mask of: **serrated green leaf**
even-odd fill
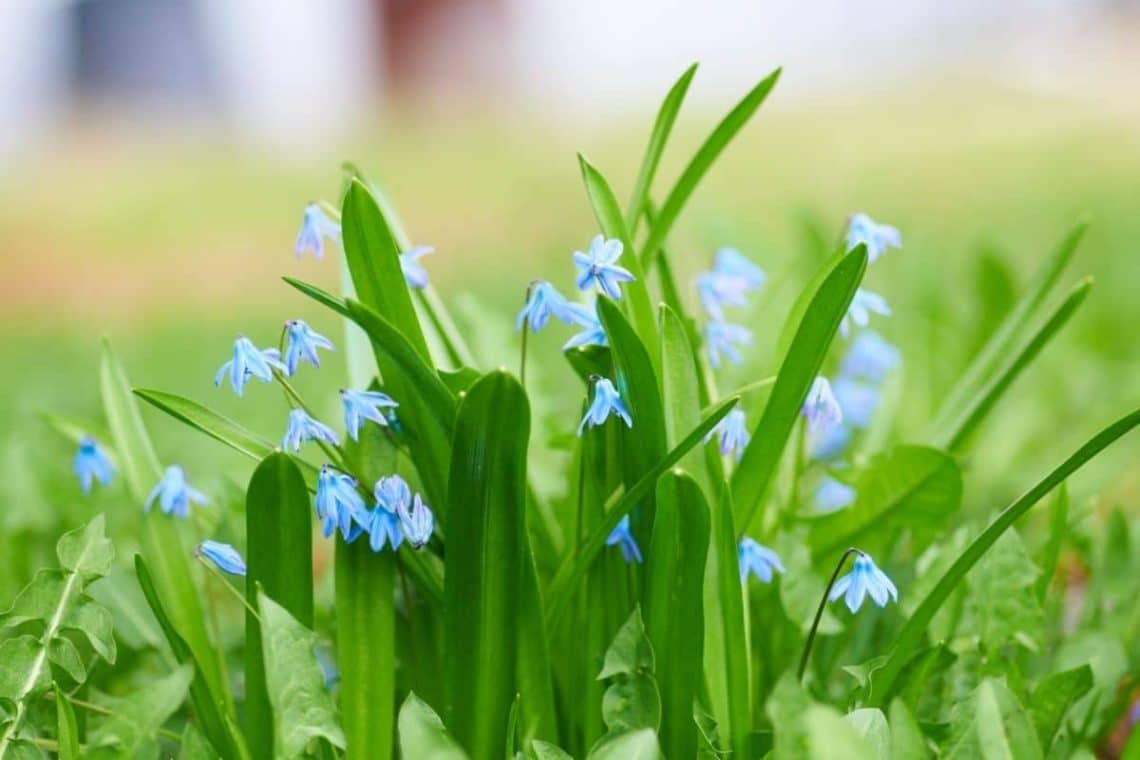
[[[131,573],[121,568],[115,568],[108,576],[97,581],[88,588],[88,594],[111,613],[116,640],[128,648],[136,650],[151,648],[159,651],[172,666],[176,663],[167,646],[161,630],[140,590],[136,579]]]
[[[73,643],[65,637],[57,637],[48,644],[48,657],[51,663],[66,672],[75,683],[83,683],[86,679],[86,669],[81,656]]]
[[[1024,710],[1003,682],[993,679],[985,679],[967,699],[959,703],[952,719],[951,735],[943,755],[950,760],[981,757],[987,760],[1032,760],[1043,757],[1032,725]]]
[[[1016,636],[1022,643],[1040,640],[1043,617],[1041,609],[1032,591],[1039,572],[1030,559],[1017,531],[1008,531],[1002,535],[969,573],[966,578],[967,590],[964,627],[977,635],[989,651],[996,652]]]
[[[39,640],[30,635],[23,635],[0,642],[0,698],[17,703],[17,710],[21,701],[41,691],[50,685],[50,673],[43,663],[44,651]],[[5,738],[11,739],[5,732]]]
[[[1093,672],[1087,664],[1079,667],[1050,674],[1037,685],[1029,699],[1029,709],[1041,746],[1048,750],[1061,727],[1063,719],[1071,706],[1093,688]]]
[[[409,693],[399,711],[398,724],[398,734],[401,753],[404,758],[431,758],[441,760],[467,760],[468,756],[451,736],[434,710],[413,693]]]
[[[114,547],[111,542],[105,535],[104,519],[103,515],[98,515],[82,528],[68,533],[61,537],[57,545],[57,554],[62,568],[78,574],[86,583],[109,574],[115,555]]]
[[[80,756],[78,723],[74,711],[70,702],[57,685],[54,688],[54,700],[56,704],[58,756],[59,760],[79,760]]]
[[[326,687],[323,674],[315,654],[317,635],[296,620],[286,609],[262,592],[258,597],[258,608],[262,617],[262,641],[268,698],[273,708],[276,728],[276,756],[286,758],[300,757],[313,739],[322,738],[339,748],[345,747],[345,736],[337,722],[335,708]],[[373,757],[383,757],[384,747],[373,747],[369,751]]]
[[[184,701],[189,686],[193,678],[193,669],[189,666],[182,666],[170,674],[150,682],[109,706],[110,714],[102,724],[91,733],[90,744],[93,749],[88,756],[96,759],[132,757],[138,754],[145,756],[157,756],[155,737],[158,731]]]

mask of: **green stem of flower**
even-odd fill
[[[315,417],[311,410],[283,373],[278,370],[273,370],[274,377],[281,386],[285,395],[287,403],[291,408],[299,408],[311,417]],[[331,461],[343,472],[348,472],[343,455],[339,447],[334,447],[320,440],[315,441],[325,454],[327,458]]]
[[[528,333],[530,326],[529,314],[522,326],[521,342],[520,349],[520,371],[519,375],[520,383],[525,389],[526,359],[527,355],[528,337]],[[524,303],[524,307],[531,301],[536,282],[532,281],[527,288]]]
[[[835,583],[848,558],[854,554],[862,554],[861,550],[851,547],[846,550],[840,558],[823,593],[805,644],[801,657],[797,673],[797,679],[802,680],[808,663],[818,629],[828,598]]]
[[[209,572],[218,577],[225,588],[236,597],[250,614],[260,623],[261,619],[257,610],[252,607],[244,595],[233,586],[219,568],[218,568],[201,555],[196,553],[196,558]]]

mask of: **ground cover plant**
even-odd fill
[[[876,259],[907,254],[902,232],[859,211],[829,232],[834,247],[774,332],[774,357],[750,353],[754,327],[732,321],[768,285],[762,262],[728,246],[715,252],[695,283],[678,281],[668,235],[698,184],[776,86],[777,71],[741,98],[659,198],[656,171],[696,70],[691,67],[667,93],[624,206],[601,170],[579,155],[580,174],[597,223],[559,271],[526,271],[526,255],[518,260],[517,366],[486,367],[430,279],[431,248],[415,245],[381,187],[351,164],[336,200],[307,205],[295,251],[344,270],[339,294],[287,276],[292,310],[282,327],[249,324],[214,377],[217,393],[281,395],[281,431],[256,431],[211,409],[211,396],[192,399],[133,384],[107,342],[97,377],[105,407],[102,420],[46,419],[75,445],[74,471],[84,492],[125,484],[123,505],[61,537],[55,564],[38,573],[5,614],[0,670],[0,756],[323,757],[923,757],[1063,757],[1107,751],[1140,752],[1140,740],[1127,738],[1135,704],[1140,618],[1130,581],[1140,568],[1133,522],[1120,510],[1078,550],[1091,575],[1076,581],[1060,563],[1076,510],[1063,486],[1068,477],[1140,422],[1140,411],[1072,432],[1073,454],[1024,484],[1024,494],[1008,505],[966,505],[971,443],[987,417],[1084,303],[1093,283],[1063,279],[1086,227],[1079,222],[1065,235],[953,385],[921,440],[896,440],[890,421],[906,354],[875,332],[890,314],[891,283],[872,282]],[[206,493],[173,452],[161,461],[139,411],[145,404],[254,460],[248,483]],[[346,365],[338,418],[300,384],[306,374],[329,372],[335,359]],[[557,344],[570,370],[557,385],[534,355],[547,342]],[[344,321],[343,333],[322,335],[304,317],[324,308]],[[107,523],[139,544],[124,556],[107,537]],[[747,383],[727,386],[722,372],[733,363],[750,368]],[[1033,542],[1017,529],[1035,511],[1046,516]]]

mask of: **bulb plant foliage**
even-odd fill
[[[1099,748],[1131,708],[1140,658],[1137,615],[1101,607],[1098,630],[1072,635],[1058,621],[1063,587],[1053,582],[1070,515],[1064,480],[1140,421],[1135,411],[1095,434],[1003,511],[962,503],[972,434],[1088,293],[1083,282],[1050,311],[1051,297],[1084,227],[1067,237],[948,395],[925,440],[893,439],[890,396],[907,364],[905,347],[889,343],[892,284],[872,266],[884,256],[908,256],[902,232],[859,211],[844,222],[781,327],[749,318],[770,283],[761,253],[721,247],[703,263],[670,250],[670,231],[705,174],[774,88],[779,71],[762,80],[722,120],[670,186],[656,172],[696,69],[694,65],[666,95],[624,209],[608,179],[583,156],[578,161],[594,219],[581,219],[583,250],[568,251],[561,270],[519,273],[518,368],[497,370],[479,359],[431,282],[432,248],[414,245],[385,194],[351,165],[338,202],[307,204],[295,250],[348,273],[343,294],[290,278],[292,311],[273,346],[242,335],[220,357],[214,393],[281,393],[281,427],[257,432],[195,400],[132,386],[107,344],[100,373],[108,435],[58,425],[77,445],[73,466],[82,492],[126,482],[125,535],[141,535],[133,564],[120,570],[153,637],[120,635],[140,676],[113,680],[118,697],[91,696],[84,685],[90,668],[116,661],[108,614],[85,590],[113,566],[102,518],[60,540],[61,570],[45,570],[0,620],[8,633],[0,666],[0,757],[115,755],[161,749],[183,757],[518,758],[867,757],[980,756],[1000,742],[1006,757],[1066,756]],[[202,475],[159,460],[139,413],[140,400],[258,463],[244,493],[244,536],[213,536],[200,512],[226,507],[194,486]],[[552,389],[527,378],[527,347],[550,339],[565,356],[564,384]],[[350,368],[338,401],[344,421],[320,415],[335,403],[297,391],[297,374],[338,372],[338,358]],[[539,430],[559,430],[558,490],[537,487]],[[329,309],[347,325],[344,342],[324,336],[296,315]],[[1040,546],[1021,540],[1018,520],[1044,500],[1047,528]],[[535,419],[532,398],[577,398],[579,415]],[[778,335],[776,357],[758,356],[751,343],[758,333]],[[1088,603],[1105,605],[1111,590],[1092,588]],[[1136,542],[1122,517],[1115,540]],[[748,381],[734,388],[723,378],[747,371]],[[1140,565],[1124,551],[1120,567]]]

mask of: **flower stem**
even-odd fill
[[[861,550],[851,547],[846,550],[840,558],[823,593],[803,650],[797,673],[797,679],[802,680],[808,663],[818,629],[830,592],[847,560],[852,554],[862,554]]]
[[[195,558],[210,572],[219,578],[223,586],[227,588],[241,603],[250,614],[260,623],[261,619],[257,610],[252,607],[244,595],[235,588],[228,580],[222,572],[202,555],[196,553]]]
[[[519,375],[520,383],[525,389],[525,382],[526,362],[528,339],[528,328],[530,328],[530,316],[528,315],[522,326],[522,330],[520,350],[520,371]],[[535,281],[532,281],[527,288],[524,306],[530,302],[535,286]]]

